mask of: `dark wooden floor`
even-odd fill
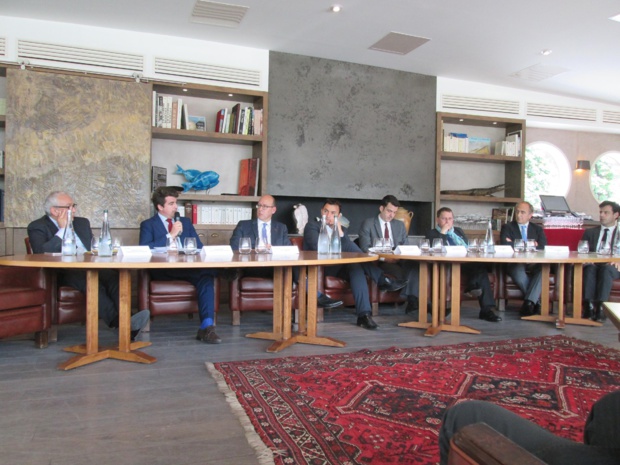
[[[32,464],[163,465],[246,465],[259,463],[247,441],[243,429],[205,368],[205,362],[336,353],[366,349],[442,345],[464,342],[501,340],[511,338],[563,334],[620,349],[617,331],[609,321],[601,328],[571,326],[559,331],[551,324],[519,321],[514,305],[503,314],[504,322],[491,323],[478,320],[476,308],[465,308],[463,322],[483,331],[480,335],[442,333],[434,338],[423,337],[421,330],[397,327],[397,323],[408,320],[402,308],[384,306],[376,320],[381,325],[378,331],[366,331],[354,326],[355,319],[350,309],[337,309],[328,314],[319,328],[320,334],[344,340],[348,347],[341,349],[296,344],[279,355],[264,352],[270,342],[244,338],[245,333],[268,329],[271,324],[271,313],[252,313],[242,315],[242,326],[231,327],[231,314],[224,309],[218,317],[218,332],[223,339],[221,346],[205,345],[195,340],[197,321],[179,317],[160,317],[152,322],[150,332],[140,336],[153,342],[145,351],[159,359],[154,365],[144,365],[108,360],[67,372],[58,371],[55,366],[70,355],[61,349],[66,346],[83,342],[84,328],[78,324],[60,327],[58,342],[43,350],[35,349],[31,340],[0,340],[0,464],[28,465]],[[116,341],[115,333],[102,329],[99,333],[103,343]]]

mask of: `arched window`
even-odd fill
[[[620,152],[616,151],[611,151],[602,154],[597,158],[592,167],[590,173],[590,186],[593,196],[599,203],[606,200],[618,202],[620,199]]]
[[[547,142],[534,142],[526,145],[525,170],[525,200],[531,203],[535,209],[541,209],[540,199],[539,194],[565,196],[570,188],[571,176],[571,172],[570,165],[565,155],[559,148],[552,144]]]

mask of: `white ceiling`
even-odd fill
[[[344,8],[340,14],[329,13],[330,0],[225,0],[229,3],[250,7],[238,28],[227,28],[189,22],[195,0],[0,0],[0,15],[73,23],[185,37],[338,60],[438,76],[584,98],[620,105],[620,23],[609,20],[610,16],[620,14],[620,2],[616,0],[523,0],[519,1],[493,0],[334,0]],[[405,56],[369,50],[371,46],[390,31],[428,38],[428,42]],[[564,73],[536,82],[516,78],[509,75],[534,65],[567,69]],[[539,53],[544,49],[554,50],[548,57]],[[21,38],[29,39],[25,30]]]

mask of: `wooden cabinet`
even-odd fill
[[[437,116],[436,167],[436,185],[435,204],[437,209],[447,203],[452,207],[459,209],[459,214],[467,214],[459,206],[470,209],[473,204],[479,206],[479,211],[487,209],[489,217],[493,206],[514,204],[523,198],[524,190],[525,120],[455,114],[439,112]],[[489,141],[489,153],[471,153],[471,143],[469,152],[450,151],[444,150],[444,137],[452,133],[465,134],[471,139]],[[519,134],[519,156],[495,155],[496,143],[505,140],[509,134]],[[488,188],[504,184],[504,189],[491,195],[470,195],[466,193],[442,193],[442,191],[462,191]]]
[[[268,94],[264,92],[193,84],[184,85],[153,83],[153,91],[159,95],[170,96],[174,102],[181,98],[183,104],[188,104],[188,115],[205,116],[206,131],[152,127],[152,165],[167,168],[167,184],[183,186],[187,181],[183,175],[178,173],[177,165],[184,170],[213,171],[219,175],[219,183],[208,191],[199,191],[191,190],[180,195],[178,202],[182,206],[187,202],[200,205],[236,208],[252,209],[266,186],[267,176],[267,138],[268,116]],[[262,110],[263,128],[262,133],[250,135],[216,132],[217,112],[224,108],[231,110],[237,103],[242,108],[250,106],[255,110]],[[258,159],[257,195],[238,195],[239,174],[240,161],[248,158]],[[234,229],[237,221],[229,221],[228,224],[210,222],[197,224],[196,229],[214,229],[225,231]]]

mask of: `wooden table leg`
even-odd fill
[[[437,262],[433,262],[432,265],[432,311],[431,325],[426,331],[423,335],[431,337],[434,336],[440,332],[439,326],[439,266]]]
[[[154,363],[157,359],[134,349],[150,346],[151,342],[130,342],[131,294],[131,279],[129,270],[119,270],[119,345],[111,348],[103,348],[99,351],[98,342],[98,294],[99,290],[98,283],[98,270],[87,270],[86,275],[86,344],[68,347],[63,350],[79,354],[58,365],[58,369],[68,370],[110,358],[141,363]]]
[[[419,296],[418,300],[419,306],[418,317],[418,321],[399,323],[398,326],[415,328],[426,329],[431,325],[428,322],[428,274],[428,262],[419,262]]]
[[[283,307],[285,300],[284,293],[286,288],[284,281],[286,276],[283,267],[274,267],[273,272],[273,327],[272,332],[259,332],[246,334],[246,337],[251,338],[279,341],[284,338],[283,330],[284,326],[288,324],[288,339],[290,336],[291,315],[289,309],[289,316],[288,323],[283,320],[285,312]],[[292,290],[292,282],[290,288]]]
[[[308,290],[307,295],[307,325],[305,334],[300,332],[293,334],[290,338],[277,341],[266,350],[269,352],[278,352],[294,344],[299,343],[337,347],[344,347],[347,345],[342,341],[328,337],[322,337],[317,335],[317,305],[318,283],[318,266],[308,266],[307,273]]]
[[[573,271],[573,302],[572,317],[566,317],[564,320],[565,324],[573,324],[589,326],[602,326],[602,323],[597,321],[593,321],[588,318],[582,318],[583,280],[583,263],[575,263]]]

